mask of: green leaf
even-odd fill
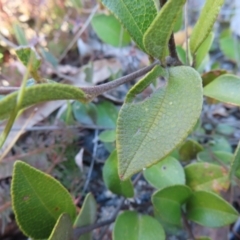
[[[240,97],[239,93],[240,85],[240,78],[234,75],[230,74],[226,74],[220,76],[206,86],[204,88],[204,95],[220,101],[240,106]]]
[[[118,116],[118,111],[115,105],[112,103],[108,101],[102,101],[101,103],[97,105],[97,125],[101,126],[102,127],[111,128],[115,128]]]
[[[180,61],[184,64],[187,64],[186,57],[186,52],[183,48],[182,46],[176,46],[176,50]]]
[[[194,127],[200,115],[202,106],[202,86],[201,79],[198,73],[192,68],[183,66],[166,69],[166,73],[168,81],[164,87],[158,89],[147,99],[140,103],[125,102],[119,114],[117,129],[117,138],[116,142],[119,160],[119,174],[122,179],[126,179],[137,172],[156,163],[167,156],[172,151],[185,139]],[[141,85],[146,78],[149,82],[149,75],[153,75],[153,81],[155,77],[154,69],[144,78],[141,81],[137,86]],[[130,91],[132,94],[135,90],[135,86]]]
[[[72,227],[72,221],[69,215],[65,213],[63,213],[58,219],[48,240],[68,240],[72,239],[73,234]]]
[[[240,50],[240,45],[239,40],[236,36],[235,38],[233,37],[231,32],[225,36],[221,37],[219,42],[221,51],[222,51],[225,56],[231,60],[237,62],[239,62]]]
[[[104,5],[117,17],[127,30],[133,39],[139,47],[143,50],[145,50],[143,43],[143,36],[146,31],[149,27],[155,17],[157,13],[157,10],[153,1],[151,0],[114,0],[116,1],[110,0],[101,0]]]
[[[43,84],[39,84],[27,87],[24,91],[24,97],[21,102],[21,105],[19,106],[19,110],[23,109],[35,104],[39,103],[53,100],[74,99],[84,102],[87,102],[87,98],[84,92],[78,88],[76,87],[64,84],[54,83],[41,83]],[[19,92],[14,92],[1,99],[0,102],[0,119],[2,119],[7,118],[14,109],[16,104],[18,93]]]
[[[73,113],[76,120],[80,123],[87,125],[95,125],[97,120],[97,109],[96,105],[90,102],[91,103],[88,103],[84,104],[78,101],[75,101],[73,104]]]
[[[114,228],[113,233],[113,240],[121,240],[125,239],[138,240],[165,240],[165,235],[164,231],[162,227],[157,220],[147,215],[141,215],[136,212],[132,211],[125,211],[117,217]]]
[[[204,87],[213,81],[218,77],[222,75],[227,73],[227,71],[222,69],[217,69],[219,70],[213,70],[203,74],[202,76],[203,86]]]
[[[101,133],[99,136],[99,140],[101,140],[103,142],[114,142],[116,139],[116,131],[114,130],[106,130],[102,132]]]
[[[226,169],[221,166],[215,165],[216,164],[204,163],[194,163],[185,167],[186,183],[189,187],[196,191],[201,190],[212,191],[216,193],[220,193],[222,191],[227,191],[228,187],[229,187],[228,172]]]
[[[152,166],[144,171],[144,176],[147,181],[156,188],[159,189],[178,184],[185,184],[185,176],[184,171],[181,165],[177,160],[172,157],[167,157],[158,163]]]
[[[201,225],[212,228],[226,226],[234,222],[238,219],[238,212],[227,202],[217,195],[209,192],[203,191],[199,191],[193,193],[193,194],[188,201],[186,206],[187,210],[187,215],[188,219]]]
[[[233,158],[233,154],[228,152],[221,151],[217,151],[205,150],[206,151],[199,152],[197,156],[197,160],[205,162],[208,162],[219,165],[227,164],[227,165],[231,162]]]
[[[41,64],[41,59],[40,57],[34,48],[30,47],[20,47],[16,49],[16,53],[18,57],[21,61],[25,67],[28,67],[28,64],[31,64],[31,70],[34,71],[38,70]]]
[[[177,0],[179,1],[172,0],[168,0],[164,6],[163,6],[154,20],[144,35],[144,40],[143,38],[145,48],[146,50],[150,55],[159,59],[162,61],[165,61],[166,50],[168,49],[168,42],[172,33],[177,19],[179,14],[181,13],[183,5],[185,4],[186,0]]]
[[[49,51],[46,49],[42,48],[40,49],[41,53],[41,54],[46,61],[49,62],[55,69],[58,65],[58,59]]]
[[[61,213],[68,213],[73,221],[76,214],[76,209],[70,194],[67,191],[59,182],[50,176],[36,169],[21,161],[17,161],[14,165],[13,177],[11,189],[12,201],[13,208],[18,225],[24,234],[32,238],[39,239],[48,238]]]
[[[125,99],[125,102],[127,103],[131,103],[135,100],[133,99],[151,84],[151,83],[157,79],[157,77],[164,75],[165,73],[164,69],[161,66],[157,65],[151,71],[146,74],[146,76],[135,84],[129,91]]]
[[[183,161],[189,161],[195,158],[196,158],[198,152],[202,151],[203,149],[203,147],[197,142],[192,140],[188,140],[180,147],[179,152],[180,159]]]
[[[26,38],[25,34],[23,30],[18,24],[14,24],[13,26],[13,30],[17,40],[18,44],[23,45],[28,45],[28,42]]]
[[[112,45],[116,47],[126,46],[130,43],[131,39],[127,32],[123,30],[122,26],[121,25],[117,19],[112,15],[99,14],[94,16],[91,22],[92,26],[94,30],[102,41],[108,44]]]
[[[216,132],[217,132],[224,135],[230,135],[234,134],[235,130],[235,129],[234,127],[227,124],[221,123],[219,123],[216,128]]]
[[[222,137],[220,137],[216,135],[214,138],[215,139],[211,142],[210,143],[210,149],[213,151],[223,151],[227,152],[232,153],[232,148],[229,142],[226,138]]]
[[[202,43],[198,49],[196,53],[195,65],[196,69],[199,69],[200,68],[202,63],[207,55],[210,49],[214,39],[214,34],[212,31]]]
[[[187,200],[190,196],[191,196],[192,192],[190,188],[184,185],[174,185],[176,186],[171,186],[158,191],[152,195],[152,201],[154,208],[155,214],[157,218],[161,223],[166,224],[175,225],[176,227],[180,227],[181,225],[181,207]]]
[[[121,181],[118,175],[118,159],[116,150],[112,152],[112,153],[106,161],[103,168],[103,176],[104,182],[108,189],[112,191],[114,193],[126,197],[130,198],[134,196],[134,189],[131,180],[128,179],[124,181]]]
[[[229,174],[230,178],[231,179],[235,176],[240,179],[240,142],[239,142],[234,154],[233,159],[231,165],[230,176]]]
[[[199,18],[194,28],[190,38],[190,49],[192,54],[194,55],[197,51],[201,45],[208,36],[211,31],[217,17],[224,2],[224,0],[217,0],[219,1],[213,0],[207,0],[202,10]]]
[[[95,200],[93,195],[90,193],[88,193],[84,200],[82,207],[74,223],[74,228],[86,226],[93,224],[96,220],[97,210],[97,204]],[[87,234],[83,234],[79,239],[80,240],[91,240],[92,238],[92,234],[90,233],[85,233]]]
[[[183,10],[181,10],[181,11],[178,15],[177,19],[174,25],[173,31],[174,33],[180,31],[182,27],[183,23]]]

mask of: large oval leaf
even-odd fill
[[[200,115],[202,106],[202,84],[200,75],[192,67],[180,66],[167,69],[166,72],[168,80],[165,86],[156,90],[149,98],[140,103],[126,102],[120,111],[117,126],[117,142],[116,140],[119,162],[119,174],[122,179],[128,178],[135,173],[145,168],[150,166],[162,159],[178,146],[188,135],[195,125]],[[154,74],[153,79],[156,78]],[[131,88],[130,92],[133,92]]]
[[[224,1],[225,0],[207,0],[201,12],[199,19],[194,28],[190,38],[190,49],[192,54],[195,54],[196,52],[203,42],[208,36],[219,13],[222,5],[223,5]]]
[[[191,196],[192,192],[190,188],[184,185],[174,185],[176,186],[171,186],[158,191],[158,192],[154,193],[152,197],[152,201],[154,208],[155,214],[157,218],[161,222],[165,224],[175,225],[176,227],[180,227],[181,225],[181,207],[187,200],[190,196]]]
[[[172,185],[181,184],[185,184],[185,174],[183,168],[179,162],[174,158],[170,156],[163,160],[147,169],[144,172],[144,176],[147,181],[157,189],[161,189]]]
[[[86,95],[83,91],[76,87],[65,84],[53,83],[41,83],[43,84],[39,84],[31,86],[25,88],[24,93],[24,97],[22,100],[18,110],[20,110],[28,107],[35,104],[47,101],[56,100],[71,99],[75,99],[86,103],[87,99]],[[16,105],[17,100],[18,92],[14,92],[1,99],[0,102],[0,119],[2,119],[7,118],[14,109]]]
[[[186,0],[168,0],[164,6],[163,6],[158,14],[144,35],[144,45],[146,50],[150,55],[159,59],[163,61],[165,57],[167,46],[169,39],[172,33],[177,19],[182,10],[183,5],[185,4]]]
[[[122,239],[131,240],[165,240],[165,234],[163,229],[159,222],[155,219],[147,215],[141,215],[136,212],[132,211],[126,211],[124,212],[118,216],[115,223],[113,234],[113,239],[116,240],[124,240]]]
[[[236,105],[240,106],[240,96],[239,92],[240,86],[240,78],[234,75],[230,74],[226,74],[220,76],[204,87],[204,95],[213,98],[222,102],[230,103]]]
[[[23,162],[17,161],[14,166],[13,178],[12,182],[11,191],[13,207],[17,222],[21,230],[28,236],[37,239],[43,239],[49,237],[53,228],[59,217],[63,213],[68,213],[73,221],[76,214],[76,209],[70,194],[67,191],[60,183],[49,175],[45,174]]]
[[[225,191],[228,189],[229,185],[228,175],[228,171],[224,168],[215,164],[205,163],[195,163],[188,165],[186,168],[185,166],[186,184],[194,190],[200,190],[213,191],[217,193],[221,191]]]
[[[204,226],[212,228],[225,226],[230,224],[234,222],[238,219],[238,212],[227,202],[217,195],[209,192],[203,191],[199,191],[194,193],[190,198],[187,203],[187,215],[188,219],[197,223]]]
[[[153,0],[102,0],[102,2],[122,23],[129,33],[133,39],[142,50],[145,50],[143,43],[143,36],[146,31],[154,19],[157,13],[157,10]]]

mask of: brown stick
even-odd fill
[[[136,79],[137,78],[142,76],[151,70],[158,64],[159,64],[159,61],[157,61],[152,64],[148,66],[130,74],[123,77],[117,79],[108,83],[103,84],[101,85],[90,87],[85,87],[79,88],[82,90],[92,98],[94,98],[98,96],[99,95],[103,94],[103,93],[113,89],[123,84]],[[0,94],[5,95],[6,95],[15,91],[19,90],[21,88],[15,87],[0,87]]]

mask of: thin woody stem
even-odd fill
[[[177,61],[179,61],[176,49],[175,41],[173,32],[170,37],[168,45],[170,56]],[[161,9],[164,5],[165,3],[166,5],[167,0],[159,0],[160,6]]]
[[[159,61],[156,61],[150,65],[137,71],[123,77],[117,79],[111,82],[96,86],[90,87],[81,87],[80,89],[90,96],[90,98],[94,98],[98,96],[99,95],[103,94],[103,93],[113,89],[123,84],[136,79],[137,78],[142,76],[150,71],[158,64],[159,64]],[[19,87],[0,87],[0,94],[2,95],[6,95],[11,93],[20,89]]]

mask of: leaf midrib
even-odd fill
[[[132,15],[127,6],[124,2],[123,0],[121,0],[121,1],[123,5],[127,11],[130,17],[134,23],[137,27],[142,36],[140,37],[143,37],[143,33],[141,29],[139,27],[137,23],[133,17],[132,16]],[[141,44],[143,44],[142,41],[141,39]]]
[[[46,207],[44,203],[41,199],[38,194],[32,186],[32,185],[29,181],[27,177],[22,169],[22,166],[20,169],[23,175],[30,187],[37,197],[39,201],[42,205],[47,211],[49,214],[54,220],[55,221],[56,219],[52,212]]]
[[[136,150],[132,158],[133,160],[137,154],[139,149],[142,147],[143,143],[145,140],[149,132],[152,128],[152,127],[155,122],[157,118],[158,120],[159,111],[156,111],[156,114],[154,115],[154,119],[148,128],[148,132],[147,130],[146,133],[143,138],[143,139]],[[163,99],[160,104],[159,108],[160,110],[162,106],[165,101],[165,96],[167,92],[167,87],[169,87],[169,82],[167,82],[167,85],[166,83],[165,88],[163,94]],[[124,176],[126,172],[127,172],[130,165],[132,161],[132,160],[128,163],[127,167],[124,172],[123,174]],[[160,114],[161,116],[161,113]]]

